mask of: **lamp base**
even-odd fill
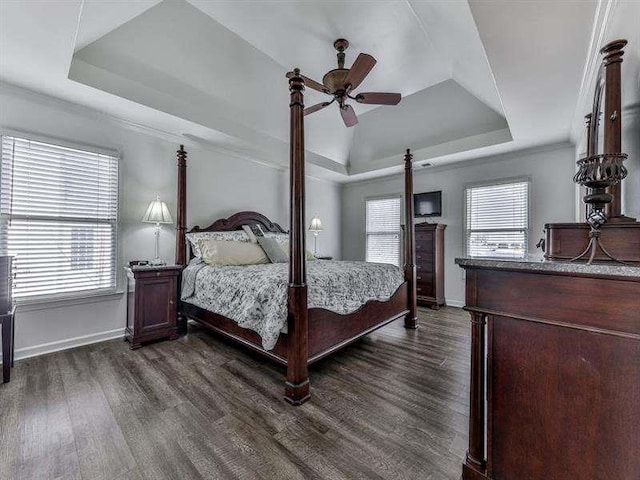
[[[155,258],[155,259],[149,261],[149,265],[154,266],[165,266],[166,264],[167,263],[159,258]]]

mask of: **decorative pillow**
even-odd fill
[[[262,236],[257,238],[258,244],[260,245],[272,263],[288,263],[289,257],[280,244],[273,238],[272,238]]]
[[[248,235],[242,230],[237,231],[221,232],[205,232],[187,233],[186,237],[191,246],[191,249],[195,257],[202,257],[198,243],[202,239],[209,239],[223,241],[250,242]]]
[[[206,264],[214,266],[220,266],[229,265],[233,266],[265,264],[269,263],[269,259],[260,245],[251,243],[247,241],[224,241],[205,238],[198,241],[203,260]]]
[[[280,244],[288,243],[289,241],[289,234],[287,233],[283,233],[267,232],[263,235],[268,238],[273,238]]]
[[[243,225],[242,228],[249,238],[250,243],[257,243],[257,239],[250,225]]]

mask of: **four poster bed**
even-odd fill
[[[310,386],[308,374],[308,365],[355,341],[365,335],[403,316],[405,328],[417,329],[416,305],[414,229],[405,229],[404,242],[404,270],[397,273],[399,286],[384,299],[366,301],[353,311],[343,314],[324,308],[308,308],[314,301],[321,304],[325,294],[317,289],[310,292],[307,277],[305,202],[304,116],[303,92],[304,80],[297,68],[289,76],[290,102],[290,228],[288,233],[289,263],[281,266],[285,271],[276,272],[285,277],[283,292],[286,297],[281,308],[286,308],[285,333],[276,332],[277,340],[271,348],[265,348],[265,340],[255,330],[241,327],[238,321],[184,299],[182,295],[179,310],[179,329],[185,332],[187,319],[192,319],[207,328],[286,366],[285,399],[293,405],[300,405],[310,398]],[[182,277],[186,275],[192,255],[187,242],[187,234],[213,232],[241,232],[244,225],[259,225],[266,235],[286,234],[285,230],[258,212],[239,212],[225,219],[218,220],[205,228],[195,227],[187,233],[186,226],[186,152],[181,145],[178,154],[178,180],[176,253],[175,264],[185,267]],[[407,225],[413,225],[412,156],[408,149],[405,155],[405,220]],[[346,270],[360,268],[355,264],[364,262],[327,262],[323,260],[311,262],[316,272],[332,264],[344,263]],[[238,277],[237,284],[239,290],[242,282]],[[349,285],[348,281],[340,280],[341,284]],[[233,270],[232,275],[238,275],[238,270]]]

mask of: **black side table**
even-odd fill
[[[0,315],[0,320],[2,336],[2,351],[3,373],[3,383],[6,383],[10,381],[10,377],[11,367],[13,367],[14,355],[14,320],[15,306],[8,313]]]

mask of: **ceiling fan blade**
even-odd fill
[[[322,102],[309,107],[304,109],[304,112],[303,112],[305,116],[311,114],[324,108],[332,103],[333,102]]]
[[[367,104],[390,105],[397,105],[401,100],[401,94],[397,93],[390,93],[368,92],[364,92],[356,95],[355,99],[358,103]]]
[[[344,122],[347,127],[351,127],[357,124],[358,120],[354,110],[350,105],[346,105],[340,108],[341,115]]]
[[[320,92],[329,94],[330,93],[328,88],[322,84],[311,79],[303,75],[300,75],[303,79],[305,83],[305,86]],[[287,79],[293,77],[293,72],[288,72],[286,75]]]
[[[345,85],[350,85],[350,90],[356,89],[376,64],[375,58],[368,54],[360,53],[350,69],[344,81]]]

